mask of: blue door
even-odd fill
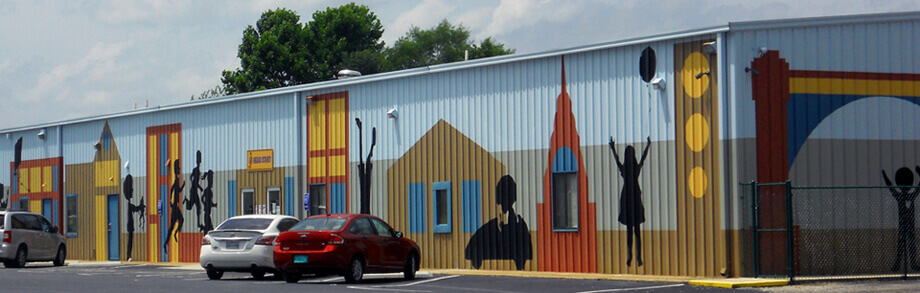
[[[48,220],[53,224],[55,224],[55,220],[53,216],[53,212],[52,201],[53,200],[45,198],[47,199],[42,199],[42,207],[41,214]]]
[[[120,243],[119,238],[119,232],[120,228],[119,221],[119,194],[110,194],[107,199],[107,219],[108,253],[108,260],[119,260],[120,251],[119,250]]]

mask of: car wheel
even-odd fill
[[[60,245],[57,254],[53,262],[54,267],[55,266],[63,266],[65,262],[66,256],[66,251],[65,247],[62,245]]]
[[[296,272],[284,271],[282,271],[281,274],[283,279],[288,283],[296,283],[300,280],[301,276],[301,274]]]
[[[414,254],[410,254],[406,261],[406,263],[404,269],[404,278],[407,280],[411,280],[415,279],[417,269],[418,269],[417,265],[416,257]]]
[[[364,264],[361,258],[355,255],[350,261],[348,270],[344,277],[345,277],[346,282],[351,283],[355,283],[360,282],[363,278],[364,268]]]
[[[261,270],[254,270],[250,272],[252,273],[251,274],[254,279],[259,280],[263,279],[266,273],[265,271]]]
[[[222,278],[224,272],[212,269],[207,269],[206,271],[207,275],[210,280],[218,280]]]
[[[27,249],[24,245],[19,247],[16,253],[16,255],[13,261],[14,267],[20,268],[25,267],[26,263],[27,255]]]

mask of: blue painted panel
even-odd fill
[[[481,183],[478,181],[462,181],[462,211],[463,233],[474,233],[481,225]]]
[[[168,175],[169,170],[168,169],[167,162],[169,158],[168,147],[168,135],[163,134],[159,136],[160,151],[159,155],[160,161],[160,176],[164,176]]]
[[[11,194],[15,194],[19,193],[18,190],[18,183],[19,181],[18,174],[13,174],[12,178],[11,189]]]
[[[575,156],[573,152],[570,148],[566,147],[562,147],[557,150],[555,155],[552,168],[554,173],[569,173],[578,171],[578,164],[576,160]]]
[[[409,228],[409,233],[426,233],[427,220],[426,209],[426,188],[424,183],[410,183],[408,186],[408,202],[409,208],[408,212]]]
[[[59,202],[55,200],[52,200],[52,217],[49,219],[51,220],[53,225],[58,226],[59,230],[63,228],[61,224],[58,221],[57,215],[59,214]]]
[[[52,191],[54,192],[58,192],[59,190],[59,186],[58,188],[59,182],[59,166],[56,165],[52,167]]]
[[[433,229],[434,233],[452,233],[452,209],[451,182],[434,182],[432,190],[432,199],[433,221],[434,224]],[[437,224],[437,220],[439,217],[438,207],[440,203],[438,197],[436,196],[438,190],[442,190],[446,191],[446,203],[447,223],[443,224]]]
[[[108,211],[107,215],[108,227],[109,227],[107,235],[108,239],[108,260],[118,260],[120,252],[120,237],[119,229],[120,231],[119,218],[119,194],[108,195],[107,202],[107,207]]]
[[[328,208],[330,213],[346,213],[346,200],[345,183],[335,183],[329,185],[330,192],[329,196],[330,200],[329,206]]]
[[[284,200],[285,214],[293,216],[295,211],[294,194],[294,177],[285,177],[285,181],[284,194],[285,199]]]
[[[47,219],[53,223],[54,223],[53,217],[53,213],[52,200],[50,199],[42,199],[42,207],[41,214]]]
[[[234,180],[229,180],[228,183],[228,218],[231,217],[236,216],[237,206],[237,182]]]
[[[103,146],[106,151],[110,150],[111,142],[111,135],[109,132],[105,132],[103,135]]]

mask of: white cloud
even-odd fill
[[[111,0],[107,6],[101,10],[98,16],[101,20],[114,24],[134,22],[141,22],[170,16],[171,15],[179,15],[185,12],[190,2],[178,0],[145,0],[141,1],[133,0]]]
[[[507,34],[532,25],[543,22],[549,22],[562,23],[578,16],[578,12],[582,11],[585,7],[583,0],[573,0],[569,1],[559,0],[502,0],[492,13],[492,18],[486,29],[482,32],[482,36],[493,36]]]
[[[385,31],[382,38],[386,43],[391,45],[399,38],[405,35],[409,30],[413,26],[425,29],[435,26],[442,20],[447,18],[456,8],[449,5],[444,1],[438,0],[422,0],[422,2],[406,12],[401,14],[392,22],[385,25]]]
[[[50,94],[59,98],[64,98],[58,95],[54,95],[52,93],[60,91],[62,87],[74,86],[73,81],[76,77],[80,77],[87,78],[98,81],[110,78],[116,78],[122,74],[126,67],[121,65],[116,64],[114,59],[121,55],[124,50],[128,47],[128,43],[116,43],[112,44],[102,43],[96,43],[83,58],[73,63],[60,65],[48,72],[40,75],[34,88],[29,91],[25,94],[25,99],[29,101],[40,101],[47,98]]]

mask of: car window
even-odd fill
[[[377,234],[377,235],[381,236],[390,237],[395,237],[395,236],[392,230],[387,224],[380,220],[379,219],[371,218],[371,220],[376,230]]]
[[[353,234],[360,235],[374,235],[375,233],[369,221],[365,218],[359,218],[352,221],[352,223],[349,228],[349,232]]]
[[[297,223],[297,220],[289,219],[282,219],[280,223],[278,225],[278,231],[281,232],[288,231],[291,227]]]
[[[39,216],[37,217],[41,225],[41,230],[48,233],[51,233],[52,229],[52,226],[49,221],[45,218],[41,216]]]
[[[26,218],[26,224],[28,228],[28,229],[36,231],[43,231],[42,223],[40,217],[33,215],[28,215]]]
[[[25,218],[25,215],[19,214],[13,214],[11,220],[11,228],[14,229],[27,229]]]
[[[348,220],[345,218],[323,217],[315,217],[313,218],[307,218],[290,228],[291,231],[320,231],[318,230],[331,231],[340,230]]]
[[[5,215],[0,215],[0,230],[4,229],[5,227]]]
[[[266,230],[274,219],[252,218],[231,218],[222,223],[216,230]]]

